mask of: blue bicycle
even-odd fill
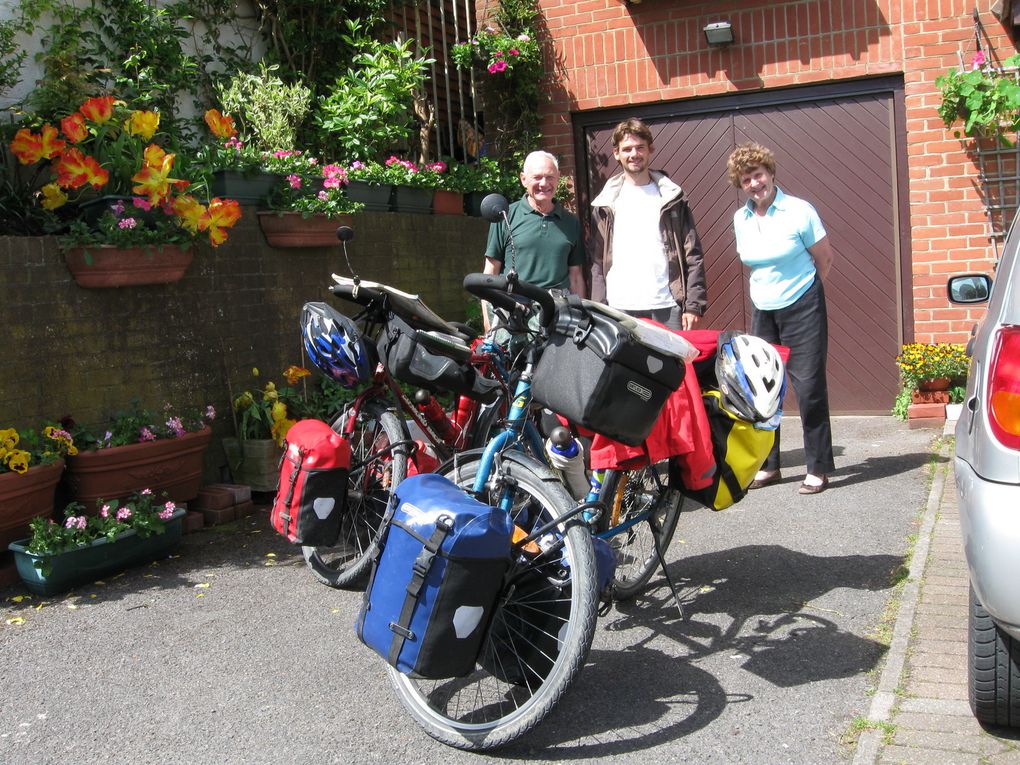
[[[619,562],[615,578],[617,597],[632,597],[651,577],[675,528],[681,507],[680,494],[669,487],[668,470],[660,465],[629,473],[595,474],[590,494],[579,504],[568,494],[559,474],[534,455],[544,453],[530,417],[536,363],[556,318],[557,305],[548,291],[518,280],[513,273],[506,276],[471,274],[465,280],[465,289],[514,315],[538,304],[541,329],[527,344],[505,427],[484,448],[457,454],[438,471],[488,504],[505,509],[515,526],[511,565],[474,671],[465,676],[439,680],[415,678],[390,669],[390,678],[403,705],[432,737],[454,747],[478,750],[496,748],[521,736],[543,720],[575,680],[586,659],[594,634],[601,590],[593,534],[611,541]]]

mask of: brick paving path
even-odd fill
[[[979,765],[1020,764],[1020,731],[986,731],[975,720],[969,707],[967,683],[968,577],[962,542],[953,469],[951,460],[937,467],[946,473],[944,483],[936,479],[932,491],[942,490],[932,530],[926,563],[913,616],[904,670],[889,721],[896,727],[890,743],[879,747],[874,761],[880,765]]]

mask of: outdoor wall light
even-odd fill
[[[728,45],[734,42],[734,36],[731,23],[728,21],[721,21],[707,24],[703,29],[706,41],[709,46],[723,46]]]

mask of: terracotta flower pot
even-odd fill
[[[88,513],[96,513],[96,500],[128,497],[135,492],[149,487],[158,498],[164,491],[173,502],[185,502],[197,496],[201,483],[203,454],[211,439],[212,431],[207,427],[199,431],[186,434],[179,438],[165,439],[92,451],[83,451],[67,459],[68,467],[67,482],[75,500],[83,503]]]
[[[321,215],[313,215],[307,218],[296,212],[283,212],[261,211],[257,213],[259,222],[267,242],[272,247],[281,248],[331,247],[339,244],[336,234],[337,227],[351,224],[350,216],[328,217]]]
[[[433,200],[433,214],[458,215],[464,215],[464,196],[462,193],[444,190],[436,190]]]
[[[170,244],[158,246],[129,248],[122,248],[106,245],[71,248],[64,256],[72,276],[79,286],[86,288],[99,288],[164,284],[176,282],[182,278],[193,258],[192,250]]]
[[[950,377],[940,377],[918,381],[918,390],[928,392],[935,391],[948,391],[951,381]]]
[[[54,501],[55,491],[64,468],[64,462],[60,460],[49,465],[32,466],[25,474],[9,473],[0,474],[0,550],[5,550],[10,542],[24,536],[28,531],[28,524],[35,517],[51,515],[54,509]]]

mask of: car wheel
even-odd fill
[[[1020,642],[998,627],[978,600],[972,586],[970,592],[968,685],[970,706],[979,722],[989,725],[1013,727],[1020,727]]]

